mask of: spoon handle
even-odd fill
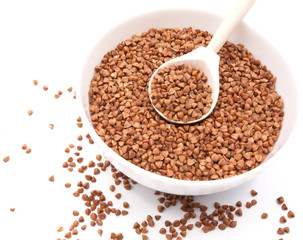
[[[227,40],[234,30],[239,24],[248,11],[254,3],[257,0],[238,0],[235,6],[234,7],[223,20],[215,34],[210,42],[207,47],[216,53],[218,52]]]

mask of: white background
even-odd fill
[[[94,159],[98,151],[97,146],[89,145],[85,138],[81,144],[76,141],[79,134],[86,135],[86,126],[80,130],[76,125],[79,114],[79,104],[67,90],[69,86],[77,87],[83,65],[88,52],[103,33],[118,23],[137,14],[157,9],[176,8],[188,8],[203,9],[224,15],[235,0],[173,1],[60,1],[6,1],[0,0],[0,169],[0,240],[33,239],[55,239],[64,237],[64,233],[75,219],[72,215],[73,210],[85,211],[83,201],[72,196],[78,181],[85,178],[76,171],[71,173],[61,167],[62,163],[70,156],[63,151],[70,143],[83,145],[82,155],[86,162]],[[246,202],[252,199],[249,192],[252,188],[260,192],[256,197],[258,204],[251,209],[243,208],[244,216],[238,219],[238,228],[222,231],[218,230],[205,234],[199,228],[188,232],[187,239],[214,239],[218,240],[263,239],[280,239],[276,232],[279,226],[289,226],[291,232],[282,238],[296,240],[302,239],[302,171],[303,167],[302,146],[302,128],[298,123],[294,132],[282,151],[278,161],[255,179],[229,191],[195,198],[210,207],[215,200],[221,203],[234,204],[239,200]],[[303,90],[302,75],[302,28],[303,16],[300,1],[258,0],[245,18],[246,22],[261,33],[277,47],[285,58],[295,75],[299,92]],[[114,193],[109,192],[108,187],[113,181],[108,171],[97,178],[97,183],[90,189],[101,189],[109,199],[114,201],[115,207],[120,208],[124,200],[130,203],[129,215],[125,217],[110,217],[104,222],[102,239],[108,239],[111,232],[122,232],[125,239],[141,239],[132,228],[134,221],[142,222],[147,214],[156,215],[157,199],[153,191],[137,184],[128,192],[120,185]],[[152,240],[166,239],[157,232],[165,220],[173,220],[183,215],[178,206],[169,209],[162,214],[162,218],[148,234]],[[285,225],[279,224],[279,217],[285,214],[276,203],[276,198],[283,195],[289,208],[295,212],[297,218],[289,220]],[[88,227],[85,232],[79,231],[78,239],[100,239],[96,232],[98,228]],[[25,143],[32,149],[32,154],[26,154],[20,147]],[[122,201],[115,201],[114,195],[117,191],[122,193]],[[59,99],[55,99],[54,95],[59,89],[64,93]],[[259,217],[264,211],[270,215],[266,221]],[[55,175],[55,182],[51,184],[48,180],[51,175]],[[6,164],[2,160],[8,154],[11,160]],[[72,183],[71,190],[64,187],[66,182]],[[30,118],[27,114],[28,109],[32,109],[34,113]],[[64,232],[60,233],[56,231],[59,226],[63,226]],[[33,86],[33,79],[39,80],[39,86]],[[48,128],[49,123],[55,124],[54,131]],[[50,89],[46,92],[41,89],[45,84]],[[302,121],[302,115],[300,111],[297,123]],[[15,212],[10,212],[9,208],[16,208]],[[87,217],[86,224],[90,225]]]

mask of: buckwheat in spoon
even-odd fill
[[[212,111],[217,103],[219,92],[219,65],[220,57],[216,54],[221,48],[256,0],[238,0],[235,6],[224,19],[213,37],[206,48],[201,46],[191,52],[168,61],[161,65],[153,74],[149,82],[148,91],[150,100],[154,108],[162,118],[170,122],[176,124],[190,124],[198,122],[206,118]]]

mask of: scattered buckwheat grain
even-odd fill
[[[281,222],[279,223],[286,223],[287,221],[285,217],[283,216],[281,216],[279,221]]]
[[[33,113],[33,110],[29,109],[31,110],[28,110],[28,114],[30,117]]]
[[[63,227],[61,226],[60,225],[57,229],[57,232],[62,232],[63,231]]]
[[[251,195],[254,196],[255,196],[259,193],[257,192],[256,192],[253,188],[251,191]]]
[[[3,160],[5,163],[9,161],[10,159],[10,157],[9,156],[5,156],[3,159]]]
[[[277,199],[278,204],[280,204],[284,203],[284,199],[283,196],[281,196],[278,198]]]
[[[296,215],[292,212],[294,211],[289,211],[287,214],[288,218],[294,218],[295,216]]]

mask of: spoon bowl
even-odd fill
[[[208,48],[202,47],[202,46],[189,53],[179,57],[170,60],[161,65],[153,74],[149,83],[148,88],[148,92],[150,100],[154,108],[161,117],[170,122],[176,124],[192,124],[200,121],[206,118],[212,111],[216,105],[219,94],[219,63],[220,59],[218,55]],[[213,101],[210,108],[208,112],[198,119],[186,122],[181,121],[177,121],[167,118],[160,110],[156,108],[152,101],[151,96],[152,80],[161,68],[179,65],[183,65],[184,64],[185,66],[190,65],[204,71],[204,73],[207,77],[207,81],[206,83],[210,86],[212,90],[211,97]]]

